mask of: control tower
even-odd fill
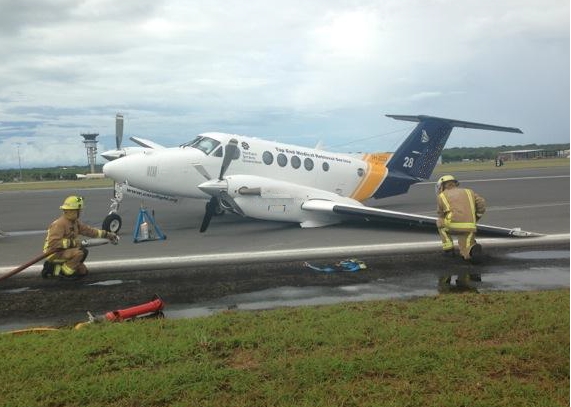
[[[88,163],[90,167],[90,173],[95,173],[96,158],[97,150],[97,146],[98,140],[95,139],[100,135],[97,133],[81,133],[81,135],[84,139],[83,144],[84,142],[87,152]]]

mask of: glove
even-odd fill
[[[117,245],[119,241],[119,239],[118,235],[112,232],[107,232],[106,237],[112,244]]]

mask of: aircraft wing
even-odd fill
[[[146,148],[157,149],[155,150],[165,149],[166,147],[150,140],[138,137],[133,136],[129,138],[129,139],[139,145]]]
[[[426,226],[436,228],[437,217],[428,216],[370,207],[340,203],[334,201],[318,199],[305,201],[302,205],[302,209],[304,210],[326,214],[336,214],[344,216],[357,217],[373,220],[398,222],[397,223],[421,227]],[[477,224],[478,232],[495,235],[514,237],[527,237],[540,236],[539,234],[531,232],[523,231],[519,228],[506,228],[481,224]]]

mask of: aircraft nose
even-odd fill
[[[111,161],[103,165],[103,172],[105,176],[114,180],[118,182],[123,182],[126,178],[126,176],[123,163],[121,163],[121,159],[116,159],[118,160]]]

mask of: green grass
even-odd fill
[[[106,323],[91,325],[80,330],[65,329],[41,334],[0,335],[0,406],[248,406],[569,406],[569,290],[542,292],[444,295],[407,301],[369,302],[255,312],[232,311],[210,317],[185,320],[150,320],[116,324]]]
[[[435,174],[451,172],[472,171],[494,170],[501,171],[516,169],[537,168],[570,167],[570,160],[566,158],[556,158],[554,159],[520,160],[521,161],[506,161],[503,167],[496,167],[494,161],[472,162],[458,162],[442,164],[437,166],[434,171]]]
[[[113,180],[104,178],[102,179],[90,179],[74,180],[52,181],[23,182],[5,183],[0,184],[0,192],[5,191],[43,190],[47,189],[51,190],[58,189],[83,189],[90,188],[113,187]]]

